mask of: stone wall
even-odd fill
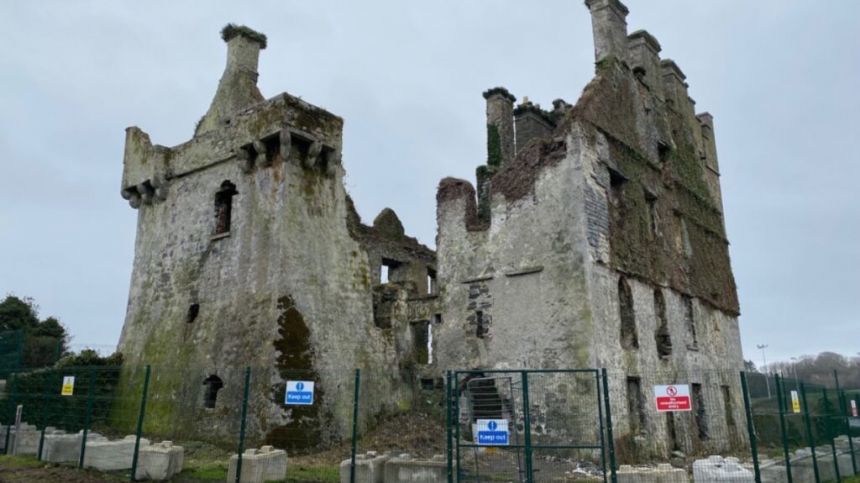
[[[387,370],[398,365],[397,347],[374,322],[373,286],[378,283],[380,257],[392,257],[413,270],[402,277],[426,290],[426,272],[433,267],[433,252],[390,225],[400,221],[381,219],[376,227],[362,226],[343,187],[344,171],[340,162],[342,119],[285,93],[263,102],[253,95],[237,95],[233,90],[257,86],[228,79],[236,73],[232,47],[222,82],[235,87],[218,92],[198,134],[192,140],[172,148],[151,145],[147,135],[137,128],[128,129],[122,194],[139,210],[134,264],[127,315],[119,346],[125,357],[124,375],[133,389],[147,363],[156,374],[150,387],[157,400],[182,402],[158,405],[147,421],[149,431],[190,434],[207,439],[235,439],[245,366],[253,369],[249,426],[251,439],[283,445],[282,436],[300,422],[297,412],[282,405],[284,380],[300,376],[318,380],[315,405],[300,416],[316,426],[307,443],[323,443],[343,437],[350,428],[352,400],[337,395],[351,386],[354,367],[364,369],[364,389],[382,395],[361,409],[369,415],[407,405],[412,394],[398,373]],[[224,382],[213,408],[205,407],[203,382],[213,376]],[[229,212],[218,207],[229,197]]]
[[[468,180],[444,179],[437,191],[438,261],[443,321],[436,338],[438,357],[435,368],[487,369],[596,367],[610,370],[612,413],[618,423],[616,435],[631,441],[632,451],[666,455],[672,452],[726,451],[746,445],[739,378],[742,361],[737,315],[739,311],[723,220],[712,118],[707,113],[696,116],[682,72],[674,62],[659,60],[660,44],[645,31],[626,35],[626,7],[616,0],[587,1],[595,25],[596,75],[572,109],[559,100],[551,114],[528,102],[517,107],[516,156],[497,170],[484,169],[477,196]],[[692,415],[677,415],[672,425],[653,408],[654,384],[695,384],[700,394]],[[642,421],[630,421],[628,383],[641,389]]]

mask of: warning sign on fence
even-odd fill
[[[790,390],[792,405],[792,412],[795,413],[800,413],[801,411],[800,402],[799,398],[798,393],[796,390],[792,390],[791,392]]]
[[[478,419],[476,424],[478,445],[486,445],[505,446],[509,444],[509,440],[508,421],[504,419]]]
[[[691,401],[689,389],[689,385],[683,384],[678,384],[674,385],[654,385],[656,408],[658,412],[691,411]]]
[[[64,376],[61,391],[61,396],[72,396],[74,392],[75,376]]]
[[[285,400],[285,404],[290,405],[313,405],[314,381],[287,381]]]
[[[858,409],[856,400],[850,400],[851,412],[852,417],[857,418],[858,416]]]

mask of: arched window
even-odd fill
[[[216,375],[211,375],[203,381],[203,385],[206,386],[204,397],[204,407],[210,409],[215,408],[218,392],[223,386],[222,380]]]
[[[238,193],[234,184],[227,180],[222,183],[220,188],[215,197],[215,235],[219,235],[229,233],[231,228],[232,202],[232,197]]]
[[[620,338],[621,344],[624,349],[634,349],[638,348],[638,339],[636,331],[635,314],[632,293],[631,289],[625,277],[621,276],[619,280],[618,287],[618,297],[620,321]]]

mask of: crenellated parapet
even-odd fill
[[[228,44],[227,65],[209,111],[201,120],[192,139],[172,148],[152,144],[147,133],[136,127],[127,128],[121,195],[135,208],[164,200],[172,180],[226,162],[238,162],[246,175],[272,166],[275,161],[296,164],[330,178],[341,165],[342,132],[343,122],[341,118],[285,92],[265,101],[256,86],[257,55],[265,39],[253,38],[249,29],[223,36]]]

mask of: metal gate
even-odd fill
[[[447,422],[449,482],[505,481],[526,483],[548,481],[564,481],[587,478],[615,482],[615,460],[606,371],[594,369],[568,369],[564,370],[484,370],[452,371],[447,374]]]

